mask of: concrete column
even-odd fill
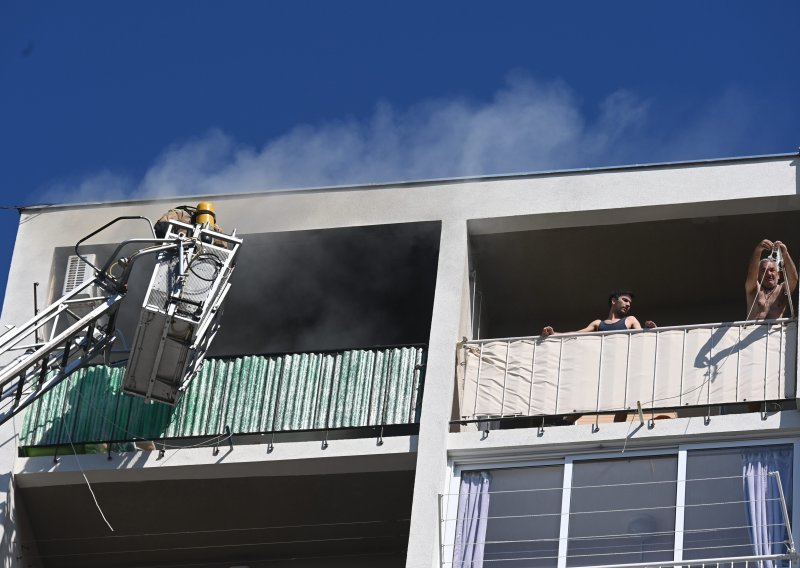
[[[447,437],[453,397],[455,349],[461,327],[462,302],[468,270],[468,246],[466,221],[444,221],[442,226],[435,293],[421,413],[417,461],[406,568],[429,568],[437,566],[439,561],[439,538],[438,495],[444,491],[445,479]]]

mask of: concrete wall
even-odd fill
[[[445,487],[448,444],[456,455],[479,454],[489,447],[477,434],[448,434],[453,394],[454,346],[465,330],[468,265],[468,235],[696,217],[707,215],[729,215],[800,209],[796,156],[610,170],[350,188],[211,197],[223,227],[245,233],[292,231],[427,221],[441,222],[440,246],[429,344],[430,348],[418,444],[415,476],[407,567],[428,568],[438,564],[438,522],[436,497]],[[32,316],[31,282],[53,282],[53,249],[72,245],[86,233],[117,216],[136,214],[156,218],[171,206],[200,199],[180,198],[168,200],[34,209],[23,211],[0,323],[20,323]],[[3,539],[18,528],[5,505],[15,453],[13,434],[5,434],[0,443],[0,512],[6,527]],[[90,241],[96,244],[109,243],[144,234],[143,227],[131,223],[115,227]],[[488,444],[502,440],[500,451],[515,454],[517,441],[537,439],[535,430],[520,430],[515,434],[489,435]],[[589,443],[589,426],[565,429],[566,447]],[[173,475],[205,475],[210,463],[198,469],[177,459]],[[358,454],[370,455],[387,451],[365,440],[353,446]],[[31,461],[21,469],[20,477],[50,473],[33,473]],[[251,457],[254,462],[268,459],[266,452]],[[137,465],[124,467],[136,477]],[[157,467],[168,470],[174,466],[161,464]],[[115,470],[114,464],[100,468]]]
[[[241,233],[292,231],[426,221],[467,222],[473,234],[587,225],[680,218],[711,214],[735,214],[798,208],[797,157],[690,165],[518,177],[321,190],[312,190],[208,197],[215,203],[220,224],[227,230],[235,228]],[[23,211],[2,314],[2,323],[26,321],[32,314],[31,287],[34,280],[46,284],[52,277],[52,250],[59,246],[71,246],[93,229],[118,216],[138,214],[156,219],[168,208],[181,203],[193,203],[200,198],[181,198],[110,204],[54,207]],[[144,224],[132,221],[114,226],[88,242],[111,243],[146,233]]]

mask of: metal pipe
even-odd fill
[[[628,393],[629,371],[630,363],[631,345],[631,341],[632,335],[629,334],[627,337],[627,346],[626,361],[623,394],[624,392],[623,407],[629,408],[628,403]],[[639,401],[636,402],[639,404]]]
[[[468,377],[468,371],[469,351],[465,342],[462,346],[463,352],[463,380],[461,385],[459,385],[459,412],[461,416],[464,416],[465,408],[465,394]]]
[[[737,356],[736,365],[736,380],[735,399],[738,403],[739,399],[739,382],[741,349],[737,349],[736,352]],[[737,344],[741,344],[741,327],[739,327],[738,330],[737,340]]]
[[[679,392],[678,402],[679,406],[683,404],[683,386],[685,371],[685,360],[686,340],[687,332],[688,331],[684,330],[682,336],[681,368],[680,375],[679,389],[678,394]]]
[[[563,339],[561,339],[560,342],[558,362],[557,371],[556,388],[555,405],[555,410],[554,414],[558,414],[558,406],[560,390],[560,374],[562,358],[563,348]]]
[[[791,525],[781,480],[779,471],[777,471],[767,473],[776,479],[777,486],[779,493],[781,509],[783,514],[790,554],[795,554],[796,550],[792,532]]]
[[[444,523],[443,518],[443,495],[438,493],[437,498],[438,496],[437,504],[438,502],[439,524],[439,565],[442,566],[444,565],[444,542],[443,527]]]
[[[536,351],[537,343],[533,341],[533,348],[531,364],[531,373],[530,382],[529,397],[528,416],[530,416],[532,411],[532,402],[533,388],[535,376],[535,371]]]
[[[599,405],[600,399],[601,382],[602,374],[603,352],[604,342],[605,336],[601,336],[600,341],[600,350],[598,366],[597,382],[596,397],[596,418],[594,426],[594,432],[599,431],[599,413],[600,409]]]
[[[481,343],[479,350],[479,361],[477,373],[476,377],[475,392],[475,398],[473,410],[472,414],[474,417],[477,413],[477,408],[479,392],[480,379],[481,375],[482,365],[483,343]]]
[[[655,401],[656,381],[658,366],[658,357],[659,335],[659,330],[655,330],[655,337],[654,361],[653,370],[652,389],[651,398],[651,413],[650,428],[654,427],[655,423]]]
[[[635,330],[622,330],[586,332],[578,332],[560,333],[556,336],[543,337],[541,336],[523,336],[499,338],[492,338],[471,340],[466,343],[472,345],[488,342],[495,342],[512,341],[530,339],[539,339],[542,341],[551,341],[557,339],[573,337],[605,335],[622,334],[630,334],[634,335],[644,333],[653,333],[653,329],[646,328]],[[773,325],[779,323],[787,323],[795,320],[788,318],[778,318],[766,320],[752,321],[741,320],[743,321],[709,323],[678,326],[669,326],[656,328],[660,332],[674,330],[704,329],[710,327],[719,328],[723,327],[746,326]]]
[[[97,273],[101,270],[97,267],[81,254],[78,247],[84,242],[117,222],[124,220],[144,220],[148,223],[153,239],[150,239],[151,242],[156,239],[155,233],[152,222],[148,218],[141,216],[122,216],[114,219],[84,237],[77,242],[74,248],[76,255],[87,264],[93,268]],[[123,245],[130,241],[124,241],[117,249],[118,252]],[[110,266],[111,259],[112,259],[117,255],[115,250],[115,254],[110,258],[108,266]]]
[[[38,308],[38,304],[37,289],[40,283],[37,282],[33,282],[33,296],[34,316],[37,316],[39,312]],[[39,344],[39,329],[37,326],[34,330],[35,343]]]
[[[709,359],[708,376],[706,384],[707,388],[707,410],[706,423],[710,422],[710,415],[711,411],[710,404],[710,388],[713,376],[713,365],[714,343],[714,327],[710,328],[711,336],[710,334],[709,353]]]
[[[506,353],[504,369],[503,386],[501,398],[501,402],[500,417],[504,417],[504,406],[507,386],[508,366],[511,342],[506,343]]]
[[[778,372],[777,389],[776,398],[782,398],[782,389],[781,387],[783,383],[781,379],[785,374],[785,370],[782,374],[783,351],[784,339],[784,325],[781,325],[780,328],[779,351],[778,364]]]
[[[765,359],[764,370],[763,393],[763,400],[766,401],[767,387],[768,362],[769,356],[769,345],[770,327],[767,327],[766,331],[765,344]]]

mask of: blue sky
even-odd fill
[[[800,145],[800,77],[797,60],[800,1],[744,2],[360,2],[61,2],[2,0],[0,14],[0,206],[63,202],[457,176],[791,152]],[[0,289],[4,287],[18,215],[13,209],[0,211]]]

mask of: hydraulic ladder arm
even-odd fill
[[[190,356],[181,370],[176,390],[184,391],[192,377],[199,368],[206,350],[218,327],[222,302],[230,286],[229,281],[240,239],[212,231],[204,226],[191,226],[172,220],[166,238],[156,238],[148,219],[153,238],[127,240],[120,244],[102,268],[95,266],[81,255],[78,248],[81,243],[116,222],[125,219],[145,219],[141,217],[119,217],[76,243],[75,251],[95,272],[94,277],[62,297],[21,326],[12,328],[0,337],[0,359],[8,360],[12,352],[23,352],[0,369],[0,425],[8,420],[38,399],[74,372],[104,353],[108,356],[116,335],[116,319],[120,304],[126,295],[129,276],[136,260],[148,255],[158,254],[157,266],[148,293],[149,297],[163,295],[163,311],[171,313],[191,305],[195,313],[182,315],[196,331],[187,338]],[[155,334],[140,325],[128,366],[147,370],[150,384],[158,379],[156,370],[150,370],[138,361],[140,356],[150,354],[140,346],[144,340]],[[212,282],[207,288],[215,292],[211,297],[191,297],[184,288],[198,273],[203,282]],[[211,249],[223,250],[216,255],[224,260],[215,260],[210,273],[203,275],[198,261],[207,258]],[[163,322],[164,331],[158,330],[160,344],[156,348],[161,354],[165,343],[169,345],[168,325],[174,327],[175,320],[172,315]],[[126,259],[119,256],[123,248],[132,244],[149,244]],[[125,387],[126,392],[150,398],[151,385],[149,391],[141,393],[135,388]],[[179,393],[169,399],[151,398],[175,404]],[[111,274],[115,267],[121,267],[120,275]],[[31,342],[31,337],[46,337],[41,341]],[[86,296],[91,290],[98,290],[98,294]],[[213,246],[222,239],[224,246]]]

